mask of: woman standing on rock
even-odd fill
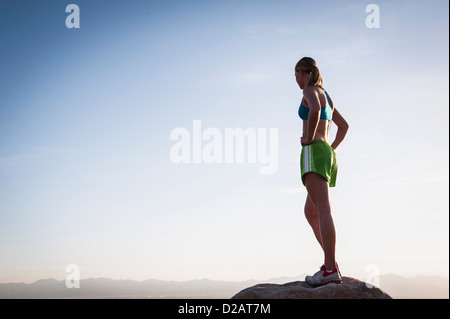
[[[332,216],[331,202],[329,195],[329,187],[335,187],[338,165],[335,150],[344,139],[349,128],[348,124],[334,106],[330,97],[323,87],[323,81],[315,60],[309,57],[304,57],[296,64],[295,73],[297,83],[303,91],[303,98],[298,113],[303,122],[303,135],[301,139],[302,149],[300,163],[302,181],[306,188],[308,193],[305,205],[305,215],[314,232],[316,238],[324,251],[325,261],[318,272],[311,276],[306,276],[306,282],[314,287],[330,283],[341,283],[341,276],[335,258],[336,233]],[[338,128],[334,142],[330,145],[328,141],[332,121],[336,124]]]

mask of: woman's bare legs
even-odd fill
[[[321,234],[320,227],[320,222],[319,217],[313,202],[312,201],[309,195],[307,195],[307,198],[305,204],[304,210],[305,216],[311,227],[318,242],[323,249],[323,247]]]
[[[312,202],[319,217],[319,221],[321,240],[321,245],[323,249],[325,257],[325,266],[327,270],[332,270],[336,268],[335,254],[336,234],[333,220],[331,212],[331,204],[329,196],[328,182],[321,176],[315,173],[309,173],[305,175],[305,183],[308,193],[308,197]],[[316,234],[316,231],[313,226],[314,233]]]

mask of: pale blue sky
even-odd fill
[[[324,84],[335,104],[351,125],[349,135],[337,152],[340,166],[337,187],[331,191],[338,238],[336,255],[344,273],[364,279],[368,265],[376,264],[382,273],[448,275],[449,147],[448,40],[449,36],[448,1],[163,1],[2,1],[0,3],[0,282],[35,280],[48,277],[65,278],[65,265],[78,264],[82,277],[185,280],[199,278],[231,280],[262,279],[315,272],[324,258],[302,213],[306,193],[299,176],[301,120],[296,115],[302,94],[294,80],[294,65],[303,56],[315,57],[324,78]],[[174,142],[169,139],[171,131],[180,126],[192,131],[193,120],[202,120],[202,128],[278,128],[278,173],[261,176],[257,164],[172,164],[169,154]],[[71,2],[80,5],[81,29],[67,29],[65,6]],[[365,7],[376,2],[381,12],[381,29],[367,29]]]

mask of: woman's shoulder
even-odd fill
[[[324,95],[329,99],[330,99],[330,97],[329,93],[325,88],[321,87],[320,86],[321,93],[322,91]]]
[[[303,89],[303,94],[311,94],[311,93],[320,95],[321,94],[327,92],[328,94],[328,91],[324,90],[326,89],[320,86],[308,86]]]
[[[307,86],[303,91],[303,96],[310,96],[308,97],[316,96],[320,99],[321,95],[322,97],[328,95],[328,93],[323,87],[317,86]]]
[[[318,91],[317,87],[313,86],[308,86],[303,89],[303,96],[307,98],[307,99],[312,97],[314,96],[318,96],[321,94]]]

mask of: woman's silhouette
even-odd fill
[[[330,283],[341,283],[341,276],[335,258],[336,234],[332,214],[331,203],[329,193],[329,187],[335,187],[338,165],[335,150],[345,138],[349,125],[335,107],[331,98],[324,89],[321,75],[315,60],[309,57],[304,57],[297,64],[295,68],[296,81],[303,92],[303,97],[298,113],[303,122],[303,134],[301,138],[302,149],[300,161],[302,183],[306,186],[308,194],[305,205],[305,215],[314,232],[316,238],[324,251],[325,261],[318,272],[311,276],[306,276],[306,282],[311,285],[318,286]],[[329,141],[329,134],[332,121],[336,124],[338,128],[335,139],[330,146]]]

